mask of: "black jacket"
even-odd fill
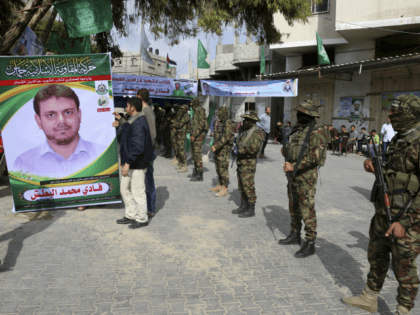
[[[140,112],[127,121],[123,119],[120,120],[120,124],[122,124],[121,139],[120,143],[121,163],[123,165],[127,163],[130,165],[130,169],[143,169],[148,168],[153,158],[153,149],[151,137],[147,121],[142,112]]]

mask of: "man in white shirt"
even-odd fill
[[[101,145],[84,140],[80,137],[79,132],[82,116],[82,112],[80,108],[79,98],[73,90],[67,86],[55,84],[43,87],[39,90],[34,99],[35,120],[39,127],[44,132],[46,139],[44,143],[23,153],[14,161],[13,171],[28,172],[42,176],[52,178],[63,178],[71,175],[79,171],[94,161],[105,151],[106,147]]]
[[[383,143],[382,158],[384,162],[385,160],[385,154],[388,147],[391,141],[395,134],[395,132],[393,128],[389,116],[387,119],[387,123],[384,124],[381,129],[381,133],[383,138]]]
[[[270,113],[271,109],[268,107],[266,107],[265,112],[265,114],[264,114],[259,117],[260,121],[261,122],[257,122],[257,126],[265,131],[265,140],[263,143],[262,149],[261,153],[260,158],[266,158],[265,154],[264,156],[264,152],[266,145],[267,145],[270,132],[270,120],[271,122]]]

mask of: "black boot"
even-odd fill
[[[298,258],[304,258],[309,256],[315,254],[315,242],[310,242],[306,240],[305,240],[301,248],[298,252],[295,253],[295,257]]]
[[[196,177],[192,177],[190,180],[190,181],[195,182],[199,181],[203,181],[203,172],[201,171],[202,172],[197,172],[197,176]]]
[[[296,233],[292,231],[291,231],[289,235],[284,239],[279,240],[278,244],[281,245],[288,245],[299,244],[300,246],[301,240],[300,233]]]
[[[192,178],[196,177],[198,173],[196,168],[194,167],[193,173],[187,176],[188,178]]]
[[[240,218],[246,218],[250,217],[255,216],[255,203],[251,203],[249,202],[248,204],[247,211],[243,212],[240,214],[239,215]]]
[[[232,210],[232,214],[238,214],[243,212],[247,210],[247,204],[245,200],[243,199],[241,199],[241,204],[239,208]]]

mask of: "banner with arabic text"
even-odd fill
[[[260,81],[215,81],[201,80],[201,86],[203,95],[208,95],[232,97],[296,97],[298,94],[298,79],[288,79],[286,80]]]
[[[115,130],[112,126],[114,105],[113,101],[110,58],[110,54],[74,55],[26,57],[0,57],[0,123],[13,199],[15,212],[43,210],[121,202],[120,192],[116,135]]]
[[[197,97],[197,92],[198,84],[197,80],[185,79],[178,79],[161,77],[143,76],[132,75],[112,74],[113,87],[113,91],[116,96],[129,95],[136,95],[138,89],[144,88],[149,89],[150,97],[157,98],[192,98]]]

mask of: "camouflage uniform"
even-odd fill
[[[191,128],[192,134],[190,135],[194,137],[191,147],[191,154],[193,158],[196,171],[202,175],[203,170],[202,157],[203,143],[204,145],[205,135],[207,131],[207,121],[206,112],[204,108],[199,107],[200,103],[198,98],[195,98],[192,102],[193,105],[194,115],[191,122]]]
[[[292,192],[293,202],[290,197],[290,191],[288,191],[289,199],[289,210],[291,218],[291,234],[284,240],[280,240],[279,244],[289,245],[290,236],[294,237],[294,243],[300,243],[300,233],[302,226],[302,219],[305,224],[305,235],[306,243],[313,245],[317,235],[316,230],[317,222],[315,208],[315,201],[316,187],[318,175],[317,168],[323,165],[326,157],[327,145],[327,137],[324,127],[315,124],[310,136],[307,148],[301,162],[297,167],[296,174],[292,181]],[[295,170],[297,160],[310,127],[309,123],[299,124],[298,129],[290,136],[290,140],[287,146],[287,152],[286,161],[290,162]],[[319,116],[312,101],[303,101],[295,110],[308,116],[307,122],[312,121]],[[299,258],[308,256],[301,256],[298,251],[295,256]],[[311,246],[311,254],[314,253],[315,247]]]
[[[216,170],[218,177],[218,185],[228,187],[229,179],[229,163],[230,151],[233,140],[233,136],[235,132],[235,125],[233,121],[227,118],[228,116],[228,110],[225,106],[219,109],[218,114],[220,121],[214,133],[214,137],[215,141],[214,146],[216,150],[215,153],[215,162]]]
[[[367,285],[364,290],[377,296],[383,285],[388,270],[391,252],[393,270],[399,284],[397,298],[399,314],[408,314],[414,306],[414,301],[418,291],[419,283],[417,272],[416,259],[420,251],[420,121],[420,99],[412,95],[400,95],[394,103],[399,113],[389,115],[394,129],[398,133],[393,137],[386,153],[386,165],[384,169],[384,177],[388,185],[391,208],[392,222],[398,222],[405,228],[405,236],[401,238],[395,237],[394,243],[385,234],[389,227],[387,221],[387,214],[382,204],[380,191],[373,191],[371,200],[375,200],[375,214],[372,218],[369,233],[370,240],[368,248],[368,260],[370,264],[370,270],[367,277]],[[367,310],[366,306],[359,304],[364,295],[354,297],[344,297],[343,301],[348,304]],[[367,307],[374,311],[378,308],[376,299]],[[402,113],[403,116],[395,117]]]
[[[170,158],[172,155],[171,131],[171,119],[173,115],[172,108],[171,106],[167,105],[165,107],[165,113],[162,119],[162,129],[163,141],[165,149],[165,157]]]
[[[176,142],[179,158],[179,160],[180,164],[185,166],[187,165],[187,161],[185,149],[185,145],[187,133],[190,127],[190,118],[188,112],[188,105],[182,105],[180,109],[179,119],[177,121],[173,126],[176,130]]]
[[[243,127],[246,130],[240,134],[238,140],[237,174],[238,182],[238,188],[241,195],[241,207],[238,209],[233,211],[233,213],[240,213],[239,216],[243,218],[253,216],[255,215],[255,204],[257,199],[255,191],[255,186],[254,179],[256,170],[257,156],[259,150],[265,138],[264,132],[256,126],[256,122],[260,121],[255,111],[247,111],[244,115],[240,116],[245,119]]]
[[[170,126],[171,130],[170,128],[171,143],[174,150],[175,160],[177,160],[179,164],[180,163],[179,148],[178,149],[177,136],[177,131],[176,131],[174,126],[176,125],[178,121],[181,117],[181,111],[178,109],[172,117]]]

